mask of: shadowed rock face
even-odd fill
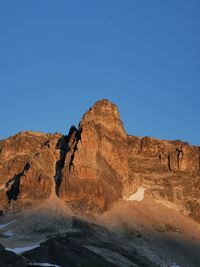
[[[83,117],[77,130],[73,125],[68,135],[64,136],[60,134],[46,134],[31,132],[23,132],[4,140],[0,141],[0,201],[1,209],[6,211],[9,207],[20,208],[45,199],[55,193],[73,208],[85,213],[102,212],[107,209],[114,202],[123,197],[127,197],[135,192],[140,185],[146,188],[146,192],[162,203],[187,213],[195,219],[200,221],[199,202],[200,176],[200,148],[180,141],[169,141],[159,140],[148,137],[141,138],[127,135],[124,129],[116,106],[107,100],[101,100],[96,103]],[[29,169],[25,168],[28,163]]]

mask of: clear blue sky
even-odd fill
[[[200,11],[200,0],[169,0],[165,1],[155,0],[86,0],[60,1],[44,0],[40,1],[30,0],[0,1],[0,139],[7,137],[19,131],[26,130],[37,130],[47,132],[59,131],[63,133],[67,133],[71,124],[77,125],[83,114],[96,100],[103,98],[108,98],[119,106],[120,112],[126,131],[130,134],[142,136],[151,136],[164,139],[179,139],[186,140],[193,144],[200,145]]]

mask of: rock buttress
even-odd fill
[[[73,207],[86,211],[93,211],[101,212],[108,208],[110,204],[122,197],[123,184],[128,178],[128,163],[126,134],[119,116],[118,110],[116,106],[107,100],[101,100],[96,103],[83,117],[79,125],[77,132],[71,137],[70,144],[71,148],[66,158],[65,165],[62,173],[63,177],[59,192],[59,196],[68,203],[71,203]]]
[[[129,180],[131,180],[135,191],[138,186],[142,186],[146,188],[148,193],[152,195],[154,199],[168,206],[168,207],[183,211],[184,213],[188,214],[195,219],[200,220],[200,200],[199,196],[200,184],[200,169],[199,162],[200,152],[199,147],[195,146],[191,146],[185,142],[160,140],[148,137],[141,138],[129,135],[128,139],[129,175]]]
[[[60,153],[55,149],[58,139],[62,136],[59,134],[45,134],[34,132],[22,132],[18,134],[2,141],[0,145],[1,150],[0,155],[0,209],[4,210],[10,207],[19,209],[30,205],[36,201],[43,200],[50,196],[55,187],[53,178],[55,174],[55,164]]]

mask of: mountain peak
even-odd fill
[[[200,208],[198,190],[200,186],[200,168],[199,163],[200,151],[199,147],[190,146],[180,142],[164,141],[146,137],[142,138],[135,136],[127,135],[122,124],[117,106],[105,98],[98,101],[86,112],[81,121],[78,130],[73,126],[68,135],[64,136],[57,134],[43,134],[32,132],[25,132],[0,141],[0,213],[12,208],[21,209],[26,206],[27,200],[35,205],[35,201],[42,201],[56,194],[73,208],[88,213],[102,212],[108,209],[111,204],[122,198],[126,199],[137,192],[138,188],[146,188],[145,192],[164,204],[186,212],[193,218],[200,221]],[[30,168],[26,169],[28,163]]]
[[[124,129],[123,124],[120,118],[120,114],[117,106],[113,103],[107,99],[102,99],[98,101],[91,107],[89,109],[84,115],[81,121],[80,125],[81,129],[84,125],[88,124],[99,125],[109,132],[114,132],[121,136],[125,138],[126,137],[126,133]]]

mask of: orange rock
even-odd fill
[[[45,134],[33,132],[23,132],[4,140],[0,141],[0,205],[2,210],[8,209],[9,205],[15,208],[22,208],[28,201],[32,203],[43,200],[55,193],[73,208],[86,213],[98,213],[108,209],[111,204],[121,198],[127,198],[135,192],[141,186],[146,189],[144,194],[150,194],[158,201],[166,205],[184,212],[200,221],[200,204],[199,200],[200,180],[200,147],[190,145],[184,142],[160,140],[148,137],[141,138],[134,136],[127,135],[124,129],[117,106],[104,99],[94,104],[84,115],[77,130],[73,125],[68,135],[64,136],[60,134]],[[24,170],[27,163],[31,166],[28,170]]]

